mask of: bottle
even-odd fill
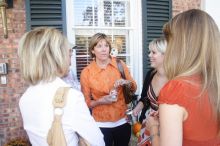
[[[117,89],[115,88],[113,88],[110,92],[111,97],[113,102],[116,102],[117,100]]]

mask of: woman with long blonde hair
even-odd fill
[[[169,81],[160,92],[158,103],[159,101],[159,119],[155,117],[151,117],[146,121],[146,125],[150,131],[153,146],[159,145],[164,146],[214,146],[220,144],[219,128],[220,124],[220,46],[220,35],[218,27],[214,21],[206,12],[196,9],[192,9],[179,14],[164,26],[163,32],[167,40],[168,44],[164,60],[164,67],[167,78],[168,77]],[[159,124],[160,126],[160,134],[159,131]]]

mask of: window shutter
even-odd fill
[[[44,26],[53,27],[54,27],[60,30],[66,34],[66,25],[65,0],[26,0],[26,6],[27,26],[27,30],[30,30],[36,27]]]
[[[172,14],[172,0],[142,0],[142,7],[143,33],[143,76],[145,77],[146,74],[150,67],[149,60],[148,56],[149,50],[148,46],[150,41],[151,41],[155,38],[157,38],[161,36],[162,34],[162,28],[165,23],[171,18]]]

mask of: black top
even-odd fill
[[[145,77],[144,84],[142,90],[141,97],[139,101],[141,101],[142,102],[144,106],[141,113],[139,120],[142,124],[143,119],[147,118],[146,117],[145,114],[148,109],[149,109],[151,104],[147,94],[148,94],[149,87],[151,86],[151,82],[153,78],[153,77],[156,73],[155,69],[150,69],[147,73]]]

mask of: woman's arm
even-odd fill
[[[134,116],[138,116],[138,115],[142,109],[143,109],[144,105],[142,101],[139,101],[135,108],[133,110],[133,114]]]
[[[66,107],[69,109],[65,111],[63,118],[64,121],[69,123],[68,126],[71,126],[72,130],[75,131],[84,138],[92,145],[90,146],[101,146],[105,145],[103,138],[103,135],[96,123],[94,119],[91,115],[89,110],[86,104],[84,99],[83,94],[78,91],[70,90],[69,95],[67,99],[67,103]]]
[[[126,79],[127,80],[131,81],[131,90],[135,92],[137,88],[137,85],[135,81],[132,77],[126,64],[122,61],[121,61],[124,71]]]
[[[142,102],[143,104],[141,115],[140,114],[139,121],[141,122],[146,118],[145,114],[148,109],[149,109],[150,105],[150,103],[149,98],[145,97],[147,96],[147,91],[149,87],[149,85],[153,77],[152,71],[154,70],[152,69],[148,71],[145,77],[143,87],[142,86],[141,99],[140,97],[139,102]]]
[[[103,96],[97,100],[91,100],[90,102],[90,106],[88,107],[92,108],[100,105],[107,104],[111,104],[115,101],[112,100],[112,95],[105,95],[107,96]]]
[[[145,77],[143,87],[142,88],[141,97],[139,101],[142,101],[144,105],[146,108],[147,110],[150,106],[150,102],[148,98],[146,98],[148,89],[155,73],[153,73],[154,71],[154,69],[152,69],[148,71]]]
[[[91,108],[90,105],[92,100],[91,99],[91,90],[89,86],[89,72],[87,68],[85,68],[81,73],[80,78],[81,90],[85,98],[85,100],[89,108]]]
[[[152,142],[152,146],[182,146],[183,132],[183,122],[187,117],[187,113],[185,109],[185,108],[182,107],[177,105],[161,104],[159,107],[159,124],[157,117],[153,117],[153,116],[148,117],[145,124],[148,131],[149,129],[151,137]],[[160,123],[160,127],[159,125]]]
[[[187,118],[187,114],[186,109],[178,105],[160,104],[159,107],[159,112],[160,130],[160,146],[182,146],[183,134],[183,121]]]

